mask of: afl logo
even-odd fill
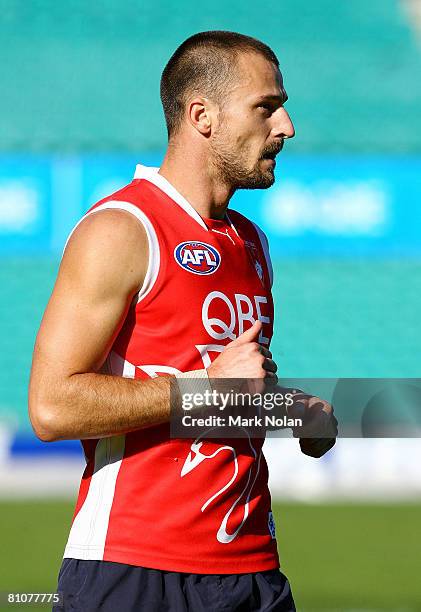
[[[174,255],[175,259],[180,266],[186,270],[195,274],[204,275],[208,275],[214,273],[218,268],[221,261],[221,257],[218,251],[212,246],[202,242],[189,241],[178,244],[174,251]]]

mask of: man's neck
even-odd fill
[[[223,184],[215,177],[210,174],[209,161],[204,156],[194,155],[185,150],[181,153],[179,147],[169,146],[159,172],[193,207],[203,218],[223,219],[234,190]]]

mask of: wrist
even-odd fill
[[[203,407],[203,403],[198,399],[205,397],[210,393],[212,393],[212,386],[206,369],[200,369],[179,373],[175,375],[181,402],[181,408],[184,404],[184,398],[188,398],[189,402],[194,401],[194,397],[197,396],[198,400],[198,407]]]

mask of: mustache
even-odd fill
[[[281,152],[283,148],[284,143],[283,139],[280,143],[274,143],[273,145],[266,147],[262,153],[262,158],[270,158],[275,156]]]

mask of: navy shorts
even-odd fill
[[[197,574],[173,572],[139,567],[107,561],[81,560],[66,558],[62,563],[59,575],[57,591],[64,594],[64,604],[53,606],[53,612],[73,611],[82,612],[221,612],[291,612],[296,610],[288,580],[279,570],[274,570],[244,574]]]

